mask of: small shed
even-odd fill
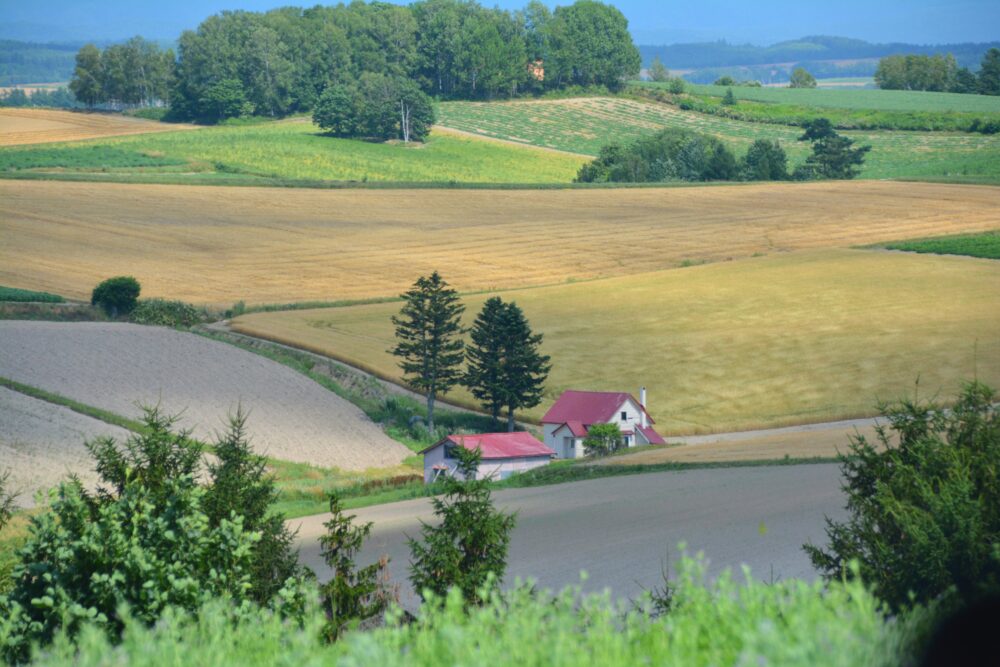
[[[548,464],[557,454],[529,433],[525,432],[504,432],[466,435],[451,435],[423,450],[425,483],[431,483],[444,475],[457,476],[457,458],[454,453],[457,446],[470,450],[480,449],[482,458],[476,475],[476,479],[505,479],[513,474]]]

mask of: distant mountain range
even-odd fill
[[[870,76],[874,73],[879,57],[895,54],[919,54],[950,53],[954,55],[959,65],[974,71],[978,69],[983,55],[989,48],[1000,47],[1000,42],[927,45],[900,43],[873,43],[862,40],[831,36],[808,36],[800,39],[781,42],[767,46],[744,44],[732,44],[725,41],[663,45],[639,45],[644,67],[648,67],[654,57],[658,57],[671,70],[684,72],[684,78],[697,83],[707,83],[725,74],[742,79],[756,79],[768,84],[787,81],[791,67],[802,65],[819,78],[857,76]]]
[[[777,63],[834,60],[871,59],[901,53],[930,54],[950,51],[955,56],[960,66],[977,67],[986,49],[1000,46],[1000,42],[927,45],[900,43],[873,43],[862,40],[831,36],[808,36],[797,40],[780,42],[769,46],[759,46],[748,44],[732,44],[725,41],[664,45],[660,46],[639,45],[645,67],[658,55],[668,68],[683,69],[695,69],[715,67],[759,65]]]

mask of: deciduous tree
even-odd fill
[[[112,317],[128,314],[135,306],[141,290],[138,280],[131,276],[119,276],[104,280],[96,286],[92,292],[91,304],[99,307]]]
[[[850,571],[847,564],[857,561],[861,578],[896,611],[914,603],[925,604],[945,597],[967,602],[981,596],[1000,593],[1000,431],[994,390],[976,382],[967,385],[951,411],[933,403],[910,400],[880,406],[889,424],[877,426],[875,443],[862,436],[851,437],[849,452],[841,457],[848,516],[844,522],[827,519],[827,547],[804,546],[812,561],[828,580],[838,579]]]
[[[601,457],[609,455],[623,446],[622,434],[617,424],[608,423],[606,424],[595,424],[590,427],[583,442],[584,451],[589,456]]]
[[[651,63],[648,71],[650,79],[655,82],[667,82],[670,78],[669,71],[657,55]]]
[[[103,94],[101,85],[100,50],[92,44],[86,44],[76,55],[76,63],[73,76],[69,84],[70,89],[78,100],[89,107],[93,107],[103,100]]]
[[[793,69],[791,74],[789,88],[816,88],[817,84],[816,80],[810,72],[800,66]]]

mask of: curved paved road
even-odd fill
[[[824,541],[824,514],[838,519],[844,516],[839,467],[834,464],[819,464],[682,471],[631,475],[543,487],[505,490],[493,494],[500,508],[518,511],[518,522],[511,541],[507,584],[517,577],[535,579],[540,586],[554,588],[578,583],[581,569],[588,572],[585,590],[611,589],[615,596],[631,597],[660,583],[661,564],[677,558],[677,543],[686,540],[690,553],[702,549],[711,561],[710,574],[746,563],[761,580],[797,577],[811,579],[817,575],[800,547],[806,541]],[[419,521],[433,518],[427,498],[356,510],[357,521],[374,521],[372,535],[357,562],[368,563],[387,553],[391,558],[390,575],[402,585],[403,604],[412,608],[417,602],[407,583],[409,557],[406,536],[419,536]],[[289,521],[290,526],[299,528],[300,557],[324,580],[328,575],[316,540],[328,515],[320,515]]]

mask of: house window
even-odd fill
[[[628,417],[628,416],[626,411],[623,411],[619,414],[621,415],[620,417],[621,421],[627,421]]]
[[[457,445],[445,444],[444,455],[445,459],[453,460],[457,458],[456,453]]]

